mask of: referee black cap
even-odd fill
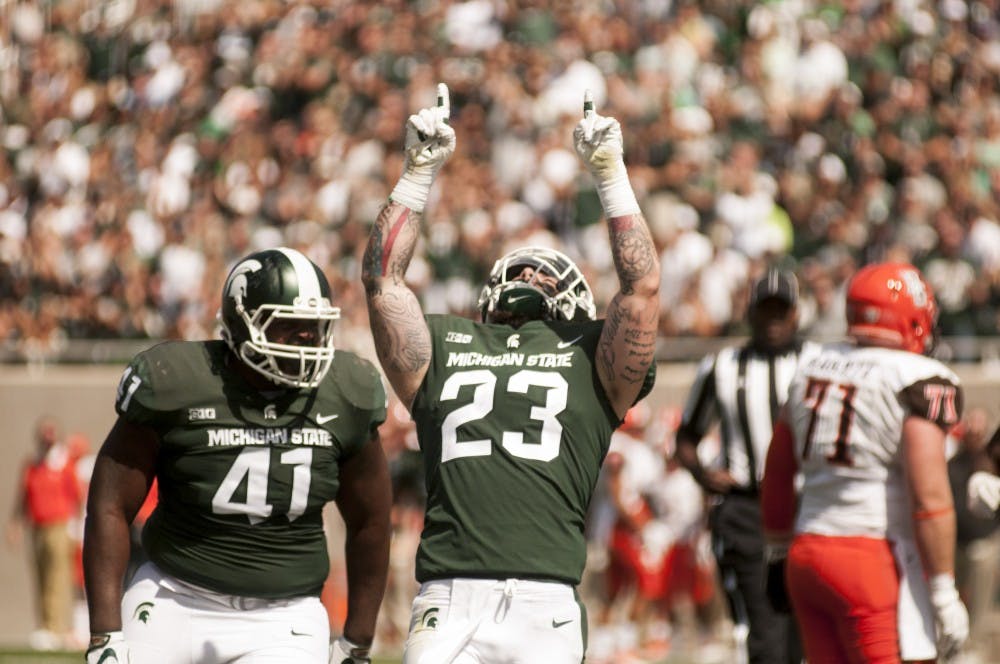
[[[764,300],[773,298],[781,300],[793,307],[797,305],[798,297],[798,283],[794,274],[790,272],[776,268],[771,268],[753,284],[750,295],[750,303],[751,309]]]

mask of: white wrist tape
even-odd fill
[[[958,599],[958,593],[955,584],[953,574],[943,573],[934,576],[930,578],[928,584],[931,594],[931,599],[932,603],[936,608]]]
[[[606,177],[597,180],[597,191],[607,218],[618,217],[640,213],[640,208],[630,183],[625,165],[622,164]]]
[[[390,200],[401,204],[416,212],[422,213],[426,205],[429,193],[434,177],[433,172],[427,172],[422,169],[414,169],[404,171],[390,195]]]

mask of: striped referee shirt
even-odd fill
[[[739,488],[752,492],[758,490],[773,429],[780,408],[786,400],[790,383],[800,359],[819,353],[820,345],[810,342],[805,342],[782,353],[768,353],[749,346],[730,347],[704,358],[700,364],[683,413],[679,432],[699,442],[717,420],[720,424],[721,450],[721,466],[729,471]]]

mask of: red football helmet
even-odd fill
[[[929,351],[933,347],[937,308],[932,289],[915,266],[904,263],[879,263],[864,267],[853,276],[848,287],[846,312],[849,334],[863,343],[891,347],[922,354]]]

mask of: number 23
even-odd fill
[[[531,407],[529,417],[542,422],[540,441],[536,443],[525,443],[523,431],[502,431],[501,445],[515,456],[538,461],[550,461],[558,456],[563,427],[555,417],[567,407],[568,382],[558,373],[529,370],[521,370],[511,376],[507,384],[507,392],[525,394],[531,386],[547,388],[545,405]],[[445,381],[440,398],[443,402],[457,398],[461,388],[475,385],[472,402],[458,408],[447,415],[442,423],[442,463],[458,458],[476,456],[485,456],[491,454],[491,439],[459,441],[457,431],[460,426],[485,417],[493,410],[497,376],[488,370],[482,369],[455,373]]]

